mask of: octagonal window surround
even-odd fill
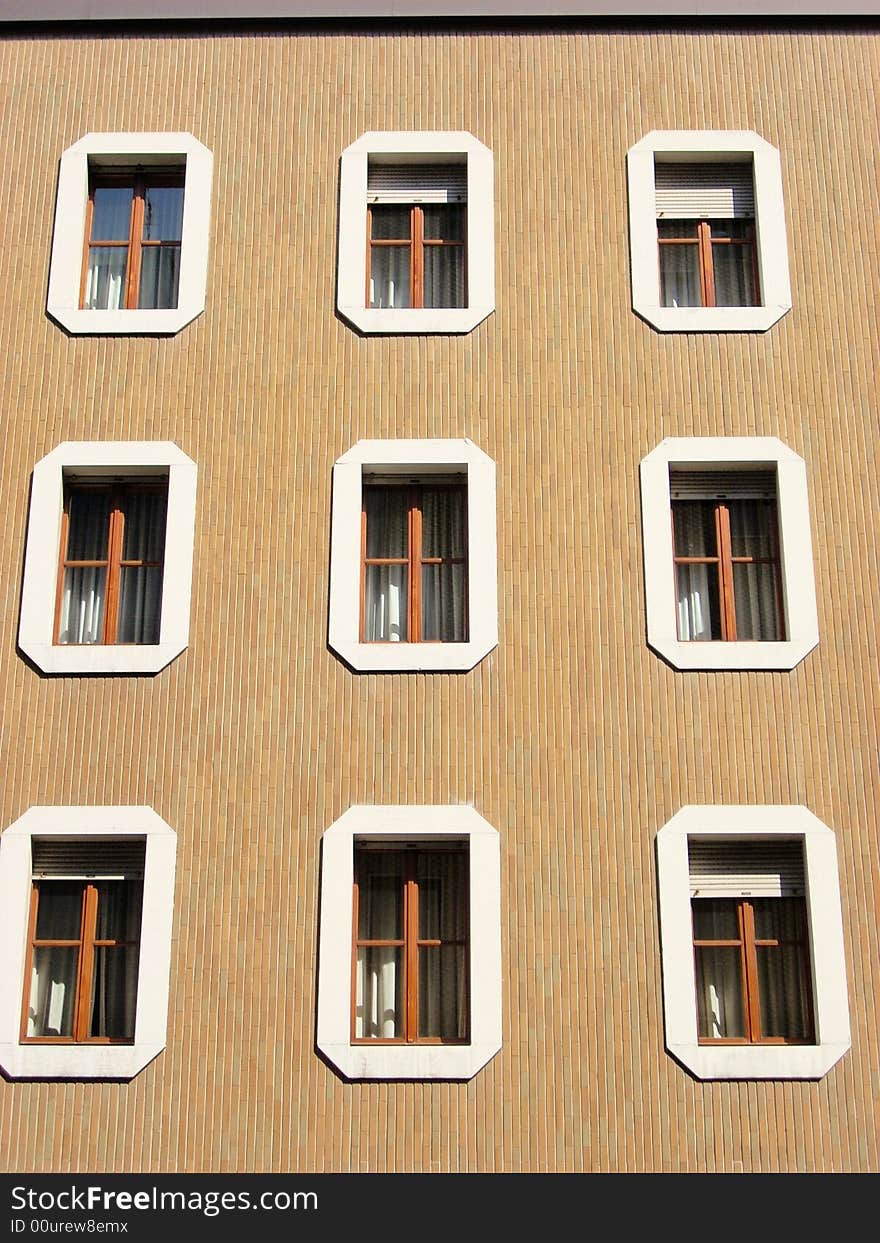
[[[33,471],[19,630],[19,648],[46,674],[156,674],[188,647],[189,631],[197,468],[195,463],[172,442],[131,442],[63,442],[37,463]],[[59,557],[65,508],[65,487],[75,480],[84,487],[129,479],[162,481],[167,490],[167,516],[165,521],[164,558],[157,642],[56,642],[56,616],[60,570]]]
[[[804,807],[795,805],[690,806],[683,807],[657,834],[656,846],[666,1043],[667,1051],[700,1079],[820,1079],[851,1048],[844,946],[835,836],[832,830]],[[698,1006],[694,962],[694,935],[692,927],[689,852],[694,843],[736,846],[751,842],[771,849],[775,841],[802,843],[810,985],[815,1039],[809,1044],[732,1044],[701,1042],[698,1035]]]
[[[630,148],[627,155],[632,302],[634,311],[661,332],[765,332],[789,311],[792,305],[780,158],[778,150],[753,131],[686,130],[682,131],[652,131]],[[737,164],[750,165],[753,200],[754,242],[758,305],[663,305],[658,247],[658,168],[665,165],[679,167],[723,165],[730,167]]]
[[[805,461],[778,439],[770,437],[699,437],[695,438],[667,438],[642,459],[640,466],[643,545],[648,644],[678,670],[791,670],[818,644],[819,638]],[[760,472],[774,480],[779,570],[779,602],[784,640],[684,640],[680,638],[671,506],[671,479],[686,480],[690,473],[696,478],[706,473],[751,476]]]
[[[144,806],[40,806],[31,808],[0,835],[0,993],[6,1000],[0,1012],[0,1067],[12,1079],[132,1079],[165,1048],[168,1004],[177,834],[151,808]],[[29,1043],[20,1039],[21,1008],[28,957],[29,922],[35,841],[67,849],[81,844],[94,850],[102,843],[120,844],[135,839],[144,845],[142,912],[133,1041],[127,1044],[65,1043]]]
[[[328,646],[358,671],[467,671],[498,645],[497,561],[494,462],[469,439],[400,440],[360,440],[336,461],[333,470],[332,514]],[[361,620],[363,567],[362,534],[365,480],[377,478],[388,482],[416,480],[426,486],[434,481],[458,481],[458,488],[466,490],[466,641],[363,641]]]
[[[317,1047],[347,1079],[468,1080],[497,1054],[502,1045],[501,976],[500,842],[498,832],[470,806],[361,805],[352,807],[324,832],[322,846],[317,1016]],[[352,899],[356,848],[377,846],[402,849],[459,846],[465,850],[468,863],[468,924],[469,1035],[465,1043],[389,1043],[352,1040],[353,922]]]
[[[463,131],[382,131],[364,133],[341,154],[340,183],[337,291],[337,308],[340,315],[365,334],[456,334],[469,332],[495,310],[493,162],[492,152],[471,134]],[[411,306],[372,305],[367,292],[369,244],[367,240],[368,186],[373,167],[427,169],[429,183],[431,170],[449,169],[461,165],[466,197],[463,240],[465,294],[462,305]],[[398,194],[394,201],[404,204],[407,196]],[[410,237],[411,247],[416,251],[419,239]],[[435,258],[443,253],[434,249]]]
[[[126,132],[88,133],[61,154],[47,300],[47,313],[72,334],[173,335],[205,310],[213,154],[191,134],[183,132],[130,133]],[[176,170],[183,183],[182,219],[173,228],[173,235],[179,238],[179,272],[175,305],[150,309],[101,309],[84,307],[82,291],[87,224],[90,217],[90,179],[98,172],[111,180],[118,177],[122,168],[142,170]],[[161,226],[157,218],[155,232]]]

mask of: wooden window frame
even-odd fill
[[[742,238],[718,237],[712,234],[712,219],[704,218],[695,220],[687,219],[680,220],[663,218],[657,222],[668,225],[697,226],[697,237],[660,237],[658,229],[658,260],[660,271],[659,278],[662,286],[662,269],[661,254],[664,246],[697,246],[699,266],[701,298],[700,306],[704,308],[716,308],[716,301],[713,246],[725,244],[733,246],[750,246],[755,294],[754,302],[743,305],[747,307],[762,306],[758,257],[754,224],[751,220],[746,222],[746,236]],[[736,223],[731,220],[717,220],[716,225]]]
[[[424,253],[426,247],[456,247],[464,249],[462,306],[458,307],[430,309],[464,310],[468,305],[467,273],[468,269],[467,230],[467,205],[463,203],[441,204],[428,204],[427,207],[440,206],[457,209],[461,214],[461,240],[429,239],[424,236],[424,205],[403,203],[395,206],[410,208],[410,237],[398,239],[373,239],[372,234],[372,208],[382,204],[370,204],[367,208],[365,308],[372,310],[370,289],[372,274],[372,250],[377,247],[408,247],[410,254],[410,301],[408,307],[384,309],[399,310],[424,309]]]
[[[366,619],[366,589],[367,567],[375,565],[384,566],[403,565],[407,567],[407,643],[427,643],[468,642],[470,630],[467,550],[469,546],[467,523],[468,517],[468,484],[444,481],[434,483],[427,478],[421,481],[397,484],[386,482],[364,482],[363,487],[361,515],[361,553],[359,642],[371,644],[388,644],[393,640],[369,640],[365,639]],[[463,593],[465,601],[464,636],[459,640],[422,639],[422,570],[426,565],[465,565]],[[408,493],[407,536],[407,556],[398,558],[367,557],[367,520],[366,493],[373,488],[406,488]],[[422,495],[425,488],[461,493],[464,526],[462,543],[466,551],[462,557],[422,557]]]
[[[359,843],[355,846],[352,911],[351,1043],[359,1045],[469,1045],[470,1038],[470,914],[468,897],[467,930],[464,939],[426,939],[418,937],[419,921],[419,890],[417,871],[419,857],[424,854],[447,853],[460,855],[465,863],[465,891],[469,896],[469,854],[467,845],[426,842],[419,846],[370,846]],[[419,1036],[419,949],[455,945],[464,947],[467,976],[467,993],[466,1036],[453,1040]],[[399,1037],[356,1037],[356,1025],[358,950],[362,948],[378,948],[397,947],[402,949],[403,974],[402,999],[403,1035]],[[384,940],[359,938],[359,909],[358,860],[362,854],[378,852],[400,856],[403,861],[403,938]]]
[[[179,292],[173,308],[139,308],[139,302],[143,249],[176,247],[182,254],[182,239],[166,240],[145,240],[143,236],[146,192],[154,188],[181,188],[185,191],[185,167],[158,166],[154,168],[139,165],[133,168],[104,168],[97,166],[90,169],[83,258],[80,285],[79,309],[86,310],[85,299],[90,252],[92,248],[126,248],[127,254],[124,300],[118,310],[139,310],[143,309],[176,310],[179,302]],[[132,186],[132,195],[128,240],[92,238],[95,190],[99,188]]]
[[[815,1025],[809,966],[810,958],[805,899],[778,899],[798,903],[798,936],[793,939],[756,937],[753,899],[746,897],[713,900],[735,904],[739,934],[737,938],[699,938],[693,935],[695,978],[698,971],[696,951],[701,948],[738,948],[740,953],[743,1015],[746,1031],[745,1037],[712,1037],[698,1036],[698,1044],[717,1046],[724,1045],[813,1045]],[[762,1035],[757,957],[757,948],[792,946],[798,947],[802,990],[808,1016],[809,1034],[803,1038],[770,1037]],[[707,899],[691,898],[692,910],[696,903]]]
[[[98,881],[81,881],[82,899],[80,922],[80,934],[77,939],[35,938],[41,886],[52,886],[63,878],[57,880],[45,879],[34,879],[31,891],[27,954],[25,966],[20,1039],[22,1043],[52,1045],[89,1044],[100,1045],[134,1045],[134,1038],[93,1037],[88,1034],[91,1013],[95,950],[99,948],[140,948],[140,936],[137,940],[97,939],[98,893]],[[27,1032],[28,1010],[31,993],[34,953],[37,948],[56,948],[69,947],[78,949],[77,970],[73,1018],[73,1034],[69,1036],[29,1036]]]
[[[740,564],[771,565],[775,567],[778,634],[773,642],[786,642],[786,631],[784,611],[784,585],[782,575],[777,501],[759,499],[757,503],[771,507],[772,556],[768,557],[733,556],[731,539],[729,501],[707,497],[703,499],[671,500],[671,510],[674,590],[677,590],[677,569],[679,565],[710,565],[718,567],[719,611],[721,626],[720,642],[737,642],[737,631],[733,566]],[[675,506],[696,504],[714,506],[716,542],[716,556],[681,556],[675,552]],[[701,640],[685,640],[678,635],[678,642],[701,642]]]
[[[61,529],[61,538],[53,631],[53,644],[68,647],[123,646],[142,646],[137,644],[121,645],[117,643],[122,570],[131,568],[156,569],[164,570],[167,527],[163,544],[163,556],[161,561],[123,558],[125,518],[124,499],[138,493],[165,494],[167,503],[169,488],[167,479],[145,481],[137,480],[115,480],[111,482],[65,481]],[[59,639],[65,572],[68,568],[98,568],[107,567],[104,613],[100,643],[94,644],[60,644]],[[66,557],[70,525],[70,503],[73,492],[107,492],[110,499],[107,553],[105,558],[93,560],[71,560]]]

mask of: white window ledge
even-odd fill
[[[176,333],[205,310],[213,157],[211,152],[189,133],[89,133],[61,154],[46,312],[72,334],[109,334],[166,335]],[[181,164],[185,169],[185,179],[178,304],[174,309],[85,310],[79,306],[89,190],[89,163],[104,167],[131,164]]]
[[[46,674],[145,674],[158,672],[186,649],[189,633],[197,465],[171,442],[63,442],[34,466],[25,560],[19,634],[19,648]],[[159,644],[54,644],[53,639],[64,495],[65,473],[103,477],[168,474],[168,499],[160,633]]]
[[[653,131],[629,149],[627,158],[629,199],[632,301],[634,311],[662,332],[765,332],[792,308],[780,158],[778,151],[753,131]],[[708,162],[719,160],[749,160],[753,165],[755,201],[755,233],[762,305],[753,307],[665,307],[661,305],[655,194],[655,162]]]
[[[358,671],[467,671],[485,657],[498,644],[497,563],[494,462],[468,439],[398,440],[361,440],[335,462],[333,473],[332,518],[329,605],[329,646]],[[389,474],[414,474],[426,479],[433,473],[460,473],[467,484],[469,640],[465,642],[360,642],[360,616],[362,479],[365,471]]]
[[[667,1051],[700,1079],[818,1079],[824,1076],[851,1046],[835,833],[803,806],[791,805],[688,806],[683,807],[658,833],[656,840],[666,1042]],[[687,839],[769,840],[775,836],[803,841],[816,1043],[810,1046],[713,1046],[699,1043]]]
[[[5,999],[0,1011],[0,1067],[12,1079],[132,1079],[165,1048],[169,989],[176,849],[176,833],[153,810],[146,806],[31,807],[0,836],[0,995]],[[130,1045],[36,1044],[20,1043],[21,1003],[28,946],[28,930],[32,876],[32,838],[104,839],[111,841],[127,836],[145,838],[146,849],[134,1043]]]
[[[495,310],[493,158],[490,150],[470,133],[458,131],[387,131],[366,133],[345,149],[341,157],[338,256],[337,307],[339,314],[365,334],[455,334],[469,332]],[[467,275],[468,305],[460,309],[378,309],[366,307],[366,245],[367,173],[370,155],[399,156],[403,162],[421,155],[427,160],[461,161],[467,164]]]
[[[469,1080],[496,1055],[502,1045],[500,848],[498,832],[470,806],[397,806],[354,806],[346,812],[323,834],[317,1016],[317,1048],[348,1079]],[[354,851],[356,841],[377,840],[399,843],[459,840],[468,843],[470,879],[470,1042],[466,1045],[374,1045],[351,1042],[352,906]]]
[[[640,464],[644,568],[648,644],[678,670],[791,670],[818,644],[819,639],[805,462],[779,439],[766,437],[724,438],[666,438]],[[742,466],[744,470],[775,468],[777,484],[777,505],[786,641],[679,641],[677,632],[669,467],[684,469],[709,465]]]

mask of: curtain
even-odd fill
[[[791,1039],[808,1039],[811,1034],[808,978],[804,929],[804,903],[802,899],[754,899],[756,939],[773,939],[784,943],[776,946],[756,946],[762,1036]]]
[[[469,1018],[468,993],[468,888],[466,856],[462,853],[426,852],[419,855],[417,866],[419,905],[419,938],[425,940],[441,940],[441,946],[419,946],[419,1037],[447,1040],[467,1039]]]
[[[464,290],[465,250],[463,246],[424,246],[424,307],[429,308],[460,308],[464,306]]]
[[[98,883],[98,913],[96,929],[96,940],[134,941],[134,945],[96,947],[92,982],[90,1035],[121,1039],[134,1039],[137,990],[142,899],[142,881],[114,881]]]
[[[180,270],[180,247],[173,245],[143,247],[141,253],[141,269],[138,302],[138,309],[177,308]]]
[[[743,1038],[746,1034],[744,1006],[744,991],[741,966],[741,952],[739,946],[695,946],[696,985],[699,1035],[704,1038]],[[695,940],[734,940],[739,938],[736,901],[710,899],[692,900],[693,935]]]
[[[463,642],[467,640],[467,587],[466,566],[463,560],[458,564],[423,565],[422,572],[422,640],[429,641]],[[464,488],[433,489],[426,487],[422,489],[422,556],[449,559],[464,559],[466,555],[466,492]]]
[[[407,622],[408,564],[394,565],[367,565],[365,573],[364,641],[407,641]],[[406,488],[392,487],[369,487],[364,489],[364,505],[366,516],[366,558],[407,558],[409,554],[408,541],[408,492]]]
[[[778,577],[776,562],[769,560],[762,564],[734,564],[732,568],[738,640],[772,640],[780,639],[779,624]],[[767,559],[775,558],[776,530],[776,506],[758,500],[728,502],[730,520],[732,557],[745,556]]]
[[[161,606],[163,574],[161,563],[164,557],[167,508],[167,492],[131,492],[124,499],[124,513],[123,560],[159,562],[159,566],[121,567],[119,614],[117,628],[117,641],[121,643],[159,643],[160,634]]]
[[[394,1038],[403,1036],[402,998],[400,991],[403,985],[403,950],[401,946],[359,946],[357,952],[355,1015],[355,1035],[360,1038]],[[358,940],[403,940],[403,870],[401,853],[393,852],[361,852],[355,857],[358,888]]]

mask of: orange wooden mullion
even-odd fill
[[[715,291],[711,233],[711,229],[708,221],[700,221],[698,225],[698,234],[700,254],[700,271],[702,300],[705,307],[715,307]]]
[[[91,1020],[91,1000],[94,969],[94,946],[97,917],[97,887],[91,883],[84,886],[81,928],[81,947],[77,980],[76,997],[74,1016],[74,1041],[82,1042],[88,1039]]]
[[[726,505],[718,504],[715,510],[717,544],[719,559],[719,589],[721,598],[722,628],[722,638],[729,641],[736,641],[736,619],[731,551],[729,511]]]
[[[122,557],[124,530],[124,517],[120,497],[114,493],[111,503],[110,526],[108,548],[108,564],[105,603],[103,642],[107,644],[114,644],[117,638],[120,589],[120,564]]]
[[[747,1011],[747,1030],[750,1041],[757,1042],[761,1040],[761,1029],[758,978],[755,941],[754,909],[751,902],[742,901],[739,908],[743,941],[745,998]]]
[[[20,1037],[24,1041],[27,1037],[27,1024],[33,966],[35,935],[38,901],[38,887],[35,883],[32,887],[28,928],[28,950],[24,976]]]
[[[405,945],[404,987],[405,991],[405,1038],[407,1042],[415,1042],[418,1036],[418,888],[415,871],[415,856],[406,856],[407,867],[404,897]]]
[[[143,236],[145,189],[143,177],[137,177],[132,198],[131,217],[129,241],[129,257],[126,287],[125,308],[130,309],[137,309],[140,283],[141,261],[141,245]]]
[[[410,305],[414,308],[423,308],[424,304],[424,219],[422,207],[413,206],[411,210],[411,292]]]
[[[409,517],[409,540],[410,614],[407,636],[410,642],[419,642],[422,638],[422,589],[421,577],[422,518],[420,493],[413,489],[410,494]]]

